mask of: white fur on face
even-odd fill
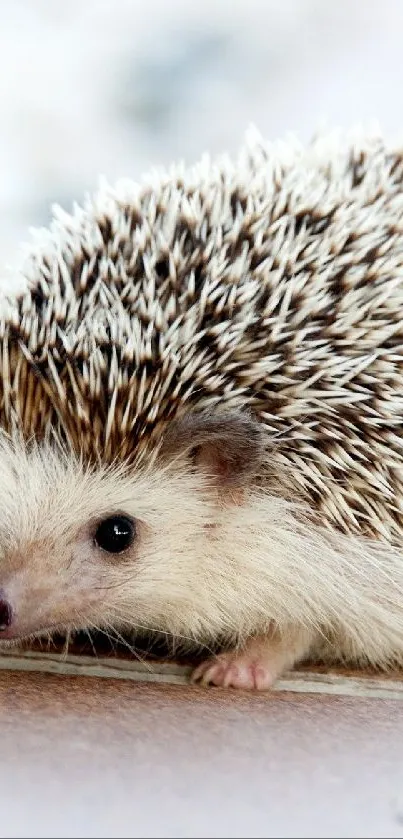
[[[103,468],[91,470],[49,445],[27,449],[4,441],[0,448],[0,587],[13,608],[15,636],[22,637],[57,627],[93,628],[99,626],[128,630],[144,627],[205,643],[222,635],[237,642],[275,627],[281,632],[297,626],[314,631],[318,640],[331,639],[334,657],[345,656],[380,664],[403,659],[403,564],[400,555],[386,544],[346,536],[315,527],[300,516],[289,502],[251,490],[238,505],[220,500],[203,477],[181,465],[138,472]],[[133,547],[122,555],[109,555],[97,548],[93,540],[94,524],[112,513],[124,513],[136,519],[139,531]]]

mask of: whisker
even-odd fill
[[[106,636],[111,643],[112,650],[114,647],[112,643],[114,639],[120,642],[124,646],[128,648],[130,652],[139,662],[148,666],[146,661],[128,641],[110,624],[104,619],[102,625],[94,624],[88,620],[95,632],[98,632]]]
[[[71,629],[69,626],[66,631],[66,635],[64,645],[61,654],[62,659],[64,660],[67,658],[69,650],[71,635]]]
[[[145,665],[150,672],[152,672],[152,667],[147,663],[146,659],[142,657],[134,647],[128,643],[122,635],[111,625],[105,621],[106,626],[113,632],[120,643],[124,645],[139,662]]]
[[[104,628],[96,623],[94,623],[87,618],[87,624],[91,624],[90,625],[93,631],[98,634],[99,633],[105,636],[108,640],[110,644],[112,651],[115,651],[114,639],[112,635],[108,632],[106,628]]]
[[[96,649],[94,644],[93,641],[91,633],[89,629],[85,627],[84,630],[84,631],[88,638],[94,655],[96,658],[98,657]]]
[[[202,647],[209,653],[213,655],[213,650],[209,647],[207,643],[199,642],[194,636],[190,636],[175,632],[175,633],[160,628],[154,625],[143,625],[135,621],[126,615],[128,614],[118,607],[114,606],[114,612],[118,617],[120,622],[127,624],[127,627],[132,630],[145,632],[147,634],[151,632],[156,633],[165,637],[167,641],[172,641],[173,643],[183,641],[193,646]]]

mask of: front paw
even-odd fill
[[[212,685],[221,687],[251,690],[266,690],[271,688],[277,676],[275,669],[270,668],[268,661],[261,657],[254,657],[247,653],[241,653],[228,652],[207,660],[197,667],[191,677],[192,682],[201,684],[205,686]]]

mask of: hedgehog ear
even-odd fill
[[[172,422],[164,437],[161,454],[164,459],[170,460],[179,455],[189,456],[200,469],[215,477],[219,486],[240,489],[249,483],[258,474],[264,455],[264,435],[260,424],[248,415],[238,412],[216,413],[192,413],[178,420]]]

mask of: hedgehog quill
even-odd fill
[[[51,228],[38,231],[19,272],[23,288],[3,295],[0,313],[0,640],[9,643],[50,633],[98,627],[126,634],[141,629],[164,634],[177,641],[208,646],[224,638],[226,649],[197,666],[194,681],[229,687],[269,689],[280,673],[306,658],[387,668],[403,665],[403,149],[388,147],[381,136],[323,136],[304,148],[293,140],[269,145],[252,132],[234,163],[225,157],[150,175],[141,185],[122,180],[114,189],[103,183],[96,195],[69,215],[56,208]]]

